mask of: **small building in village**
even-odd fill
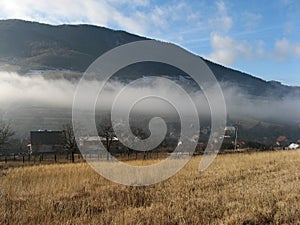
[[[39,130],[37,131],[31,131],[30,134],[30,142],[31,142],[29,146],[30,148],[30,153],[55,153],[63,151],[64,147],[63,131],[40,130]]]
[[[300,145],[295,143],[291,143],[288,147],[289,150],[293,150],[298,149],[300,148]]]

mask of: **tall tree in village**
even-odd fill
[[[10,124],[4,122],[0,122],[0,150],[2,151],[6,149],[10,142],[10,139],[15,133],[12,129]]]
[[[74,155],[76,151],[77,147],[76,141],[75,138],[72,124],[68,123],[69,124],[65,124],[62,126],[63,132],[63,140],[64,148],[68,151],[66,152],[71,153],[71,159],[74,164],[75,159]]]

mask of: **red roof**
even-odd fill
[[[286,140],[286,136],[279,136],[277,139],[277,141],[281,142]]]

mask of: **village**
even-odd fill
[[[182,144],[182,140],[179,139],[179,133],[174,129],[167,134],[163,142],[157,148],[147,151],[135,151],[125,146],[118,140],[111,126],[104,126],[99,132],[99,136],[83,136],[76,139],[73,132],[71,124],[65,124],[62,130],[41,130],[31,131],[28,139],[18,142],[14,139],[12,134],[10,139],[5,138],[7,143],[1,145],[0,158],[0,162],[17,161],[24,163],[28,162],[39,163],[46,161],[50,163],[65,162],[80,162],[84,161],[86,157],[94,157],[108,160],[113,156],[129,160],[146,159],[155,157],[158,158],[164,158],[171,154],[177,156],[186,154],[183,149],[178,152],[173,154],[174,149]],[[279,136],[271,145],[265,145],[262,143],[251,141],[245,141],[240,139],[238,126],[230,125],[225,128],[224,136],[216,138],[222,140],[221,148],[219,151],[220,154],[231,153],[237,153],[261,151],[295,150],[300,148],[300,140],[296,141],[291,141],[284,135]],[[204,153],[210,133],[210,127],[202,127],[197,142],[195,151],[188,154],[199,155]],[[144,139],[147,135],[141,128],[135,128],[137,136]],[[99,148],[102,142],[102,150]],[[108,157],[107,151],[111,155]]]

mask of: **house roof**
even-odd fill
[[[295,149],[299,148],[299,144],[292,143],[287,147],[291,149]]]

